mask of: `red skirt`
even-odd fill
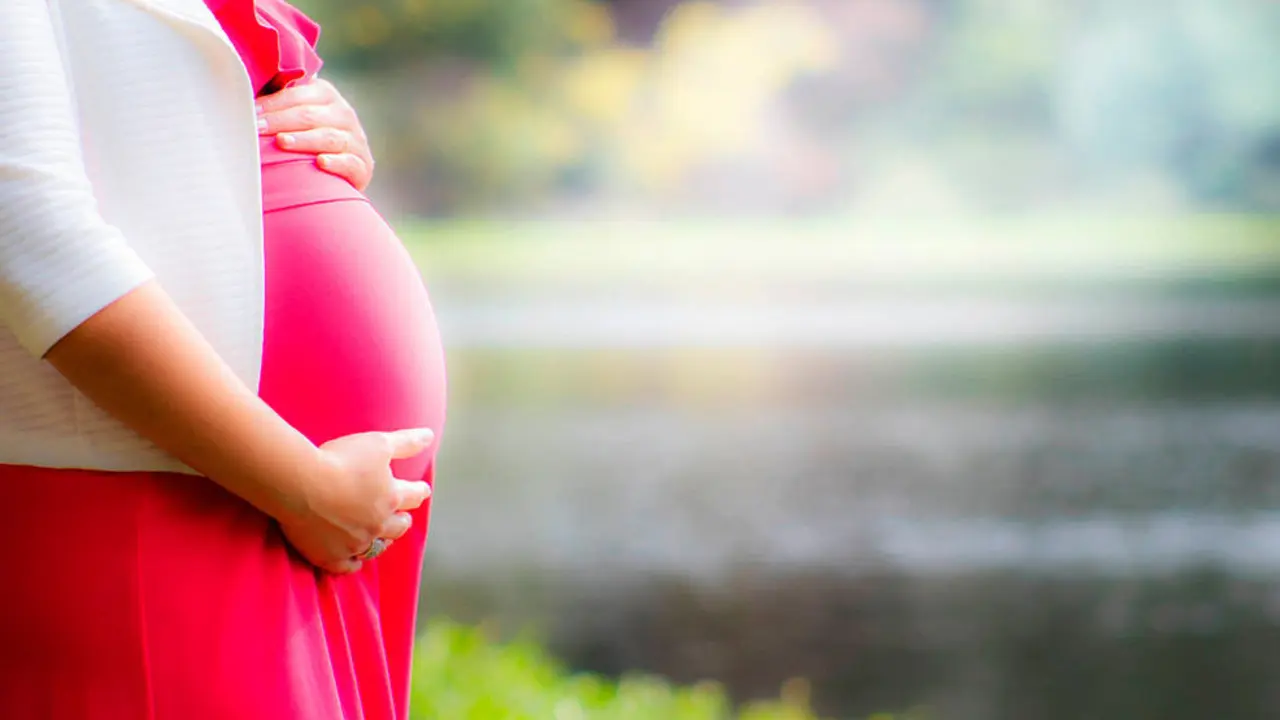
[[[0,717],[7,719],[142,720],[403,720],[407,717],[412,647],[429,504],[416,512],[412,531],[357,574],[338,577],[321,574],[290,550],[274,521],[206,479],[163,473],[113,473],[0,466],[0,545],[9,551],[0,592]],[[445,404],[443,355],[426,291],[406,251],[373,208],[344,182],[316,170],[311,160],[264,149],[267,297],[262,397],[316,443],[355,432],[423,426],[442,432]],[[399,477],[431,479],[435,450],[395,466]]]

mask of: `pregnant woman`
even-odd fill
[[[0,594],[0,718],[203,720],[406,718],[411,650],[435,446],[444,418],[443,355],[425,289],[405,249],[359,190],[270,135],[257,138],[254,99],[315,80],[317,26],[278,0],[4,0],[0,15],[0,542],[10,550]]]

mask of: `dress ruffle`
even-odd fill
[[[297,81],[314,77],[323,64],[315,49],[321,27],[302,12],[279,0],[206,0],[206,4],[216,17],[243,60],[257,94],[264,95],[278,91]]]

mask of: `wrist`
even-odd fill
[[[270,508],[263,508],[266,513],[283,523],[300,522],[315,516],[318,508],[324,505],[320,496],[325,488],[332,484],[330,480],[334,472],[333,463],[321,449],[303,438],[304,443],[287,456],[281,458],[281,463],[272,473]]]
[[[245,500],[264,513],[282,523],[299,522],[310,516],[317,502],[315,495],[317,489],[325,484],[326,462],[319,448],[300,433],[275,416],[265,422],[249,423],[247,427],[259,427],[259,431],[244,434],[238,447],[240,452],[230,455],[223,455],[207,475],[212,480]],[[262,432],[263,427],[276,431]]]

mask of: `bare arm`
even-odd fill
[[[419,506],[430,492],[425,483],[394,480],[388,468],[392,458],[414,456],[431,443],[430,431],[352,436],[318,448],[283,420],[236,377],[158,285],[150,281],[89,318],[54,345],[45,358],[96,404],[200,473],[277,519],[294,545],[315,564],[335,572],[353,571],[361,565],[351,557],[363,551],[375,537],[394,539],[409,530],[409,516],[399,511]]]
[[[299,478],[321,474],[315,445],[286,423],[239,380],[157,284],[151,281],[126,295],[82,323],[53,346],[45,358],[91,400],[156,445],[277,519],[302,513],[307,501]]]

